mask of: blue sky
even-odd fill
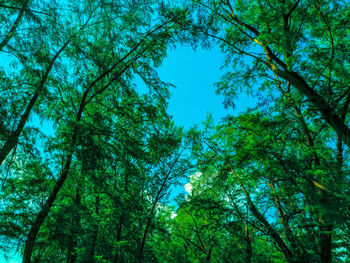
[[[217,50],[205,50],[199,49],[195,53],[191,47],[180,47],[169,54],[159,71],[159,75],[163,81],[172,82],[176,87],[172,92],[168,112],[172,115],[176,123],[180,125],[184,125],[186,128],[205,120],[207,113],[213,114],[215,118],[219,118],[229,113],[224,108],[222,104],[223,98],[216,95],[214,84],[220,80],[221,73],[220,68],[223,59]]]
[[[232,114],[236,115],[240,112],[245,111],[247,107],[251,107],[255,105],[256,101],[254,98],[250,98],[244,95],[239,96],[235,102],[236,106],[236,110],[229,109],[225,109],[223,105],[223,97],[216,94],[214,84],[219,81],[224,72],[221,68],[224,58],[218,49],[215,48],[210,50],[197,49],[196,51],[189,47],[178,47],[177,49],[170,52],[159,70],[159,76],[164,81],[172,83],[177,87],[172,91],[168,112],[172,115],[176,123],[187,128],[204,121],[208,113],[212,114],[216,122],[228,114]]]

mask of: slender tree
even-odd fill
[[[347,1],[336,1],[333,5],[326,1],[259,1],[235,2],[228,0],[222,1],[191,1],[197,16],[197,20],[191,27],[195,37],[202,39],[204,43],[213,42],[218,44],[227,56],[226,65],[234,70],[225,75],[222,82],[219,86],[219,91],[227,95],[228,103],[232,103],[232,99],[239,89],[246,89],[255,84],[257,79],[268,80],[277,78],[279,82],[287,82],[307,100],[311,110],[317,111],[319,115],[326,123],[330,125],[342,141],[348,146],[350,145],[350,131],[346,121],[342,116],[344,105],[347,113],[349,84],[346,76],[349,74],[349,58],[347,50],[349,20],[347,15],[348,5]]]

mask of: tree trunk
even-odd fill
[[[330,197],[328,193],[324,191],[320,190],[321,200],[320,199],[321,210],[322,208],[321,214],[319,220],[319,242],[320,258],[320,262],[323,263],[331,263],[332,255],[332,239],[333,225],[334,219],[331,218],[327,210],[331,207],[330,201]]]
[[[320,233],[319,242],[320,258],[322,263],[331,263],[332,245],[332,234],[333,226],[329,217],[325,216],[323,219],[322,215],[319,219],[320,223],[319,228]],[[285,92],[279,87],[281,91],[287,98],[291,103],[297,117],[302,127],[302,129],[307,140],[310,150],[314,150],[314,142],[311,135],[308,127],[300,110],[296,105],[289,94]],[[338,135],[337,138],[337,162],[338,176],[341,172],[342,168],[342,141]],[[320,206],[327,210],[327,201],[330,197],[328,193],[318,188],[318,191],[321,197]],[[346,112],[350,102],[350,94],[349,92],[340,120],[344,123]],[[315,151],[314,156],[315,157],[314,162],[316,167],[321,165],[320,159]],[[281,209],[278,203],[278,198],[275,201],[279,214]],[[291,231],[286,226],[285,225],[286,230]],[[328,222],[324,222],[325,219]],[[289,236],[292,233],[290,231]]]
[[[36,238],[41,226],[48,215],[51,208],[55,200],[57,195],[66,179],[67,178],[72,159],[73,153],[73,149],[68,156],[65,166],[62,173],[60,177],[56,183],[52,191],[43,207],[41,209],[37,217],[34,222],[31,226],[27,239],[25,242],[25,246],[23,258],[23,263],[31,263],[31,257]]]
[[[68,176],[69,171],[71,164],[75,146],[77,138],[77,131],[75,128],[74,130],[71,142],[72,148],[68,154],[64,168],[62,173],[55,185],[45,204],[41,209],[36,219],[32,225],[27,238],[25,245],[23,260],[22,263],[31,263],[31,258],[32,252],[36,238],[41,226],[48,215],[51,208],[57,196],[58,192],[59,192]],[[89,90],[87,89],[84,93],[76,118],[76,121],[79,122],[81,118],[85,104],[86,97]]]
[[[66,263],[75,263],[77,256],[76,258],[75,248],[77,244],[76,240],[73,240],[74,237],[71,235],[69,239],[69,246],[67,254],[67,258]]]
[[[211,256],[212,248],[210,248],[206,258],[207,263],[208,262],[210,262],[211,258]]]
[[[147,222],[144,232],[140,247],[138,262],[141,263],[142,263],[143,259],[144,248],[145,244],[148,231],[151,221],[151,219],[150,217],[147,221]],[[152,211],[153,213],[153,208]]]
[[[332,237],[333,225],[327,224],[319,227],[320,235],[319,245],[320,247],[320,262],[323,263],[331,263],[332,261]]]
[[[151,217],[153,213],[160,198],[166,183],[174,167],[178,161],[180,157],[180,154],[173,163],[169,169],[169,170],[166,175],[159,190],[158,191],[153,204],[152,208],[150,212],[150,217],[148,218],[146,226],[144,232],[139,251],[139,263],[141,263],[143,259],[144,246],[145,244],[148,231],[151,221]]]
[[[75,206],[75,211],[79,211],[76,213],[78,213],[76,218],[72,217],[71,228],[71,230],[69,236],[69,245],[67,255],[67,259],[66,263],[75,263],[77,259],[76,250],[76,248],[77,244],[75,227],[77,224],[78,226],[80,221],[79,208],[81,201],[81,197],[79,193],[79,189],[77,188],[76,194],[74,202]]]
[[[280,59],[279,56],[274,53],[268,45],[258,40],[260,33],[255,27],[240,20],[234,13],[234,9],[230,3],[230,1],[225,2],[229,9],[229,13],[233,21],[240,26],[244,28],[254,35],[256,37],[250,37],[250,40],[256,43],[262,47],[266,56],[266,61],[262,62],[269,66],[272,72],[273,72],[279,77],[287,81],[302,94],[304,95],[311,101],[323,118],[333,129],[348,147],[350,147],[350,129],[338,115],[336,112],[336,108],[328,103],[325,98],[312,88],[308,84],[302,76],[295,72],[289,70],[287,64]],[[288,14],[283,14],[284,22],[284,29],[287,30],[290,24],[289,19],[291,14],[299,4],[297,0],[295,4]]]
[[[123,222],[123,214],[120,218],[117,230],[117,235],[116,242],[120,242],[121,241],[121,237]],[[118,247],[115,254],[113,262],[115,263],[119,263],[119,247]]]
[[[74,130],[72,141],[73,148],[69,153],[62,174],[56,183],[52,192],[45,203],[31,227],[26,241],[25,242],[25,246],[23,259],[22,263],[31,263],[31,257],[37,235],[41,226],[48,215],[51,207],[55,201],[56,197],[67,177],[71,163],[77,136],[77,132]],[[34,105],[38,98],[50,71],[55,61],[63,50],[67,47],[70,42],[80,31],[86,27],[85,25],[77,31],[74,35],[70,37],[67,41],[55,55],[51,61],[40,83],[40,84],[21,118],[18,126],[15,132],[9,137],[0,151],[0,166],[16,144],[25,124]],[[149,36],[173,21],[177,17],[175,16],[170,20],[165,22],[146,34],[131,50],[116,63],[92,82],[85,91],[82,98],[77,115],[76,121],[79,122],[82,116],[84,108],[96,95],[101,94],[104,90],[108,88],[111,83],[111,81],[88,99],[87,96],[93,86],[105,77],[137,50]],[[123,74],[131,65],[126,63],[125,67],[113,78],[113,82]],[[164,187],[165,181],[161,188],[162,189]],[[144,244],[144,240],[141,242]]]
[[[30,100],[24,112],[21,116],[16,130],[12,132],[6,140],[4,145],[0,150],[0,166],[1,166],[14,147],[15,147],[26,123],[33,108],[44,86],[50,72],[56,60],[63,51],[68,45],[72,38],[71,36],[57,52],[50,62],[41,80],[39,85],[34,94]]]
[[[88,253],[88,261],[86,262],[94,262],[94,257],[96,250],[97,241],[98,235],[98,224],[95,224],[92,237],[92,241],[89,252]],[[96,198],[96,203],[95,212],[98,217],[99,214],[99,205],[100,199],[98,194]]]
[[[251,263],[252,253],[252,251],[253,253],[252,248],[251,240],[248,227],[246,224],[245,228],[245,232],[246,246],[246,251],[247,255],[246,260],[247,263]]]
[[[250,210],[256,218],[257,219],[264,225],[267,231],[271,238],[275,241],[277,246],[279,247],[281,251],[285,256],[288,262],[292,263],[296,263],[301,261],[296,261],[295,255],[294,254],[285,243],[281,237],[270,224],[263,215],[259,212],[257,208],[253,202],[247,190],[239,177],[234,170],[230,164],[229,164],[231,172],[237,180],[243,192],[244,196],[245,196]]]
[[[91,263],[95,262],[94,260],[94,256],[95,254],[97,241],[98,231],[98,226],[95,226],[95,230],[93,231],[92,240],[91,246],[89,251],[88,254],[86,263],[87,262]]]
[[[350,147],[350,130],[348,126],[344,122],[336,113],[334,108],[333,108],[326,102],[322,96],[321,96],[314,90],[310,87],[308,85],[303,78],[294,72],[289,72],[281,70],[277,68],[273,65],[271,65],[271,70],[275,73],[280,77],[290,82],[294,87],[308,98],[318,110],[321,114],[322,118],[329,124],[348,147]]]

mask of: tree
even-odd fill
[[[3,86],[1,90],[2,96],[10,98],[10,101],[3,103],[3,111],[8,113],[3,116],[3,125],[2,134],[4,142],[0,150],[0,164],[1,166],[12,150],[16,147],[18,140],[24,129],[35,106],[44,93],[48,93],[50,87],[46,87],[49,76],[55,64],[57,69],[57,61],[61,55],[76,36],[82,32],[87,26],[93,12],[90,9],[87,13],[86,21],[81,24],[79,19],[75,19],[76,23],[72,23],[64,29],[61,25],[66,23],[67,16],[75,17],[79,17],[80,13],[76,10],[78,5],[72,7],[69,14],[64,15],[58,11],[57,7],[51,4],[47,5],[48,9],[46,13],[29,9],[29,1],[23,1],[23,5],[15,21],[6,37],[2,40],[0,51],[10,54],[7,57],[14,69],[12,71],[9,66],[2,74]],[[1,5],[6,10],[16,10],[17,8],[11,5]],[[29,17],[25,23],[20,23],[25,13]],[[11,23],[11,15],[5,18],[5,24]],[[18,93],[16,87],[23,86],[22,92]],[[13,105],[16,100],[16,107]],[[15,33],[21,29],[20,33]],[[33,37],[35,41],[30,41]],[[20,26],[24,28],[17,28]],[[28,95],[30,99],[28,102]]]
[[[24,262],[104,262],[242,262],[253,263],[340,262],[350,257],[346,250],[349,239],[349,189],[348,163],[350,139],[347,114],[350,103],[349,84],[347,78],[349,71],[348,40],[348,3],[342,0],[331,3],[322,0],[294,1],[186,1],[185,6],[144,0],[122,1],[100,0],[63,2],[34,0],[8,1],[0,4],[1,20],[0,59],[5,58],[0,66],[0,154],[1,192],[0,220],[1,250],[22,252]],[[234,117],[228,116],[215,125],[209,119],[202,128],[185,131],[177,126],[167,112],[170,84],[162,81],[156,71],[167,54],[167,49],[179,43],[204,46],[219,45],[226,56],[225,66],[230,70],[217,85],[217,91],[225,95],[226,106],[232,106],[238,90],[260,95],[258,106]],[[188,195],[180,195],[175,206],[176,187],[182,184],[189,173],[196,172],[185,187]]]
[[[226,56],[226,64],[228,68],[233,68],[233,72],[227,72],[217,90],[227,95],[228,103],[232,103],[232,99],[238,89],[247,89],[260,81],[267,83],[272,82],[282,86],[283,90],[288,91],[293,88],[302,96],[311,110],[318,112],[319,117],[329,124],[339,137],[346,145],[350,147],[350,131],[347,122],[347,114],[350,100],[349,89],[349,84],[346,76],[349,74],[349,54],[346,52],[349,40],[348,28],[349,24],[348,1],[337,1],[331,4],[327,1],[235,1],[225,0],[223,1],[191,1],[194,11],[197,15],[195,22],[190,28],[196,38],[200,38],[204,43],[213,42],[219,45]]]
[[[24,113],[14,114],[8,117],[20,119],[18,127],[5,139],[2,152],[4,160],[17,143],[32,110],[37,105],[36,111],[42,118],[51,122],[55,129],[55,135],[48,139],[49,147],[43,157],[48,174],[49,186],[44,192],[39,194],[45,201],[37,201],[38,196],[26,196],[27,200],[33,200],[36,205],[32,207],[30,219],[24,223],[23,229],[29,233],[21,233],[25,238],[23,262],[31,262],[36,242],[44,225],[44,232],[58,221],[51,219],[51,210],[58,198],[66,206],[74,208],[85,204],[80,189],[86,184],[85,180],[79,179],[82,185],[76,187],[74,193],[76,197],[73,203],[61,198],[59,194],[70,174],[76,174],[83,177],[92,176],[91,171],[103,175],[102,169],[107,161],[106,151],[113,149],[115,157],[132,164],[140,159],[146,145],[144,140],[149,136],[153,128],[157,130],[154,123],[158,123],[160,129],[164,129],[163,122],[169,120],[164,108],[168,97],[167,84],[159,80],[155,70],[165,55],[166,48],[175,37],[178,28],[173,22],[182,16],[181,9],[174,13],[171,19],[161,18],[162,6],[158,8],[147,1],[120,4],[96,2],[74,3],[71,8],[79,13],[79,18],[73,19],[74,23],[68,24],[68,39],[59,49],[48,62],[48,66],[44,63],[44,75],[40,79],[39,87],[34,88],[34,94]],[[140,136],[135,138],[126,134],[126,130],[122,129],[124,136],[119,139],[125,142],[122,146],[135,155],[130,157],[118,156],[118,145],[112,144],[116,131],[128,123],[132,123],[130,130],[140,131]],[[98,187],[94,186],[88,190],[95,196],[94,200],[88,199],[87,203],[94,203],[94,208],[90,212],[99,218],[103,195]],[[90,219],[89,227],[95,233],[88,248],[89,260],[93,260],[97,246],[99,230],[95,222]],[[149,89],[149,95],[139,95],[135,92],[133,82],[136,75],[140,77]],[[60,61],[60,67],[52,67],[62,52],[66,57]],[[71,250],[68,254],[72,258],[76,246],[72,235]],[[42,91],[46,94],[41,104],[36,104]],[[11,170],[11,180],[18,178],[18,174]],[[52,215],[59,216],[63,213],[58,210]],[[142,182],[136,193],[142,193]],[[86,29],[88,34],[75,34]],[[71,223],[72,227],[84,218]],[[43,252],[39,250],[36,254],[41,257]],[[80,166],[81,175],[75,170]],[[46,80],[50,85],[44,88]],[[64,14],[62,20],[69,19]],[[159,162],[151,159],[147,162]],[[12,201],[8,199],[8,208]],[[53,9],[60,10],[56,5]],[[46,57],[51,57],[49,51]],[[16,213],[10,220],[16,218]],[[154,157],[161,158],[161,154]],[[34,51],[29,50],[29,55]],[[29,160],[23,163],[33,162]]]
[[[344,172],[345,166],[338,167],[337,149],[332,133],[325,128],[320,121],[309,122],[306,127],[309,132],[315,134],[312,145],[305,134],[301,123],[292,119],[295,112],[289,107],[280,107],[286,103],[283,96],[271,107],[265,106],[265,112],[261,106],[259,111],[243,114],[236,118],[230,117],[225,124],[219,126],[214,134],[206,135],[204,139],[208,149],[202,160],[204,168],[209,165],[217,173],[218,181],[223,181],[234,189],[240,189],[240,198],[244,197],[246,205],[255,219],[253,225],[257,231],[261,231],[273,240],[275,246],[281,250],[288,262],[331,262],[333,239],[334,233],[344,230],[344,225],[347,212],[341,208],[340,203],[349,201],[346,192],[347,179],[339,176],[339,168]],[[328,146],[323,142],[333,139],[333,146]],[[308,113],[302,117],[309,118]]]
[[[10,29],[2,40],[1,39],[0,46],[0,51],[4,48],[13,36],[17,33],[17,29],[21,23],[25,12],[28,11],[27,7],[29,3],[29,0],[23,0],[25,1],[20,1],[22,2],[20,7],[17,7],[12,5],[13,3],[11,2],[7,5],[1,5],[2,8],[8,9],[11,11],[4,14],[12,15],[14,11],[18,13],[16,17],[15,21],[12,22],[9,18],[10,17],[6,17],[4,20],[9,23],[8,27],[10,27]],[[7,28],[6,25],[5,28]]]

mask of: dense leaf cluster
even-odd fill
[[[266,1],[190,0],[179,3],[139,0],[126,1],[98,0],[85,1],[5,0],[0,5],[0,204],[0,251],[10,254],[17,251],[25,262],[225,262],[324,263],[349,261],[350,231],[349,157],[350,133],[348,112],[350,103],[349,5],[346,1],[300,0]],[[225,56],[226,73],[217,85],[217,92],[224,95],[226,106],[234,106],[234,99],[242,92],[259,97],[259,105],[236,116],[228,116],[219,122],[209,118],[201,127],[185,131],[176,125],[166,111],[172,84],[161,81],[157,72],[169,49],[183,43],[206,48],[217,45]],[[192,173],[185,187],[187,194],[175,197],[174,191]]]

